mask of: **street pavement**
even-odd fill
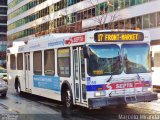
[[[4,105],[0,103],[0,120],[17,120],[18,116],[18,112],[11,109]]]
[[[160,115],[160,93],[159,95],[158,93],[159,99],[151,102],[143,102],[134,104],[130,104],[125,107],[114,107],[116,106],[99,109],[91,110],[81,107],[77,107],[77,106],[71,110],[70,109],[66,109],[62,106],[61,102],[59,102],[49,99],[29,94],[24,94],[20,95],[16,94],[16,93],[13,87],[9,87],[9,89],[6,98],[0,98],[0,119],[7,120],[115,120],[119,119],[124,120],[127,118],[121,118],[124,117],[120,115],[139,115],[138,118],[141,115]],[[151,120],[149,119],[143,119],[146,120]],[[129,120],[133,120],[135,119],[131,119]]]
[[[2,104],[0,104],[0,112],[1,116],[3,114],[17,114],[17,111],[15,111],[11,109],[10,109],[6,106]]]

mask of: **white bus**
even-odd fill
[[[78,105],[90,108],[90,109],[99,108],[111,105],[119,105],[131,103],[152,101],[157,99],[157,94],[150,92],[151,84],[151,66],[150,43],[150,37],[148,31],[120,30],[122,31],[117,30],[113,31],[109,30],[101,30],[99,31],[93,31],[84,33],[64,34],[57,34],[47,35],[28,41],[28,43],[19,45],[15,43],[12,48],[8,48],[7,59],[8,80],[13,83],[17,92],[26,92],[60,101],[62,101],[66,107],[72,107],[72,105]]]

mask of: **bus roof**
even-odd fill
[[[51,33],[53,34],[42,35],[44,36],[37,37],[33,39],[28,41],[28,43],[31,43],[36,42],[40,40],[40,41],[47,40],[51,40],[65,37],[69,36],[73,36],[77,34],[80,34],[78,33]]]
[[[142,30],[93,30],[95,31],[91,31],[83,33],[60,33],[50,34],[35,38],[27,42],[29,43],[25,44],[21,44],[20,46],[16,46],[18,47],[18,52],[25,52],[41,50],[46,49],[56,48],[60,47],[64,47],[78,45],[82,45],[86,43],[96,43],[101,42],[99,43],[106,42],[104,43],[109,42],[111,43],[116,42],[119,42],[115,40],[117,39],[110,41],[102,41],[96,40],[94,40],[99,38],[94,36],[96,35],[95,34],[101,35],[105,35],[109,33],[111,36],[115,34],[123,33],[128,34],[133,32],[142,33],[144,34],[143,38],[145,42],[150,42],[150,36],[148,31]],[[138,41],[133,41],[133,42],[141,42],[137,40]],[[103,38],[106,38],[106,36],[103,36]],[[12,46],[15,47],[16,45]],[[129,42],[131,43],[132,41],[131,41]],[[127,41],[122,41],[125,42]],[[115,36],[114,37],[115,39]],[[17,43],[18,45],[18,42]]]

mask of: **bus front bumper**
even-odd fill
[[[126,96],[128,97],[122,96],[107,97],[99,98],[92,98],[88,99],[88,107],[91,109],[103,107],[113,105],[127,104],[131,103],[144,102],[149,102],[155,100],[159,99],[158,98],[157,94],[155,93],[146,93],[144,94],[136,95],[136,97],[134,96]]]

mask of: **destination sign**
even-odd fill
[[[94,37],[95,42],[118,42],[127,41],[125,42],[132,41],[143,41],[144,39],[144,34],[141,32],[98,32],[100,33],[96,33],[95,32]]]

